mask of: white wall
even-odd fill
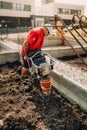
[[[36,11],[35,15],[48,16],[55,16],[53,15],[57,14],[57,8],[61,8],[72,9],[77,9],[75,10],[79,9],[77,10],[82,10],[82,16],[84,13],[84,6],[78,5],[67,4],[55,2],[51,2],[53,3],[46,4],[38,7],[36,7]],[[71,19],[73,15],[69,15],[59,14],[57,15],[64,19]]]
[[[84,6],[71,4],[57,3],[59,2],[56,3],[55,1],[54,10],[55,10],[54,15],[56,13],[58,8],[70,9],[77,10],[81,10],[82,15],[81,13],[82,16],[84,13]],[[72,19],[72,17],[73,15],[59,14],[57,15],[64,19]]]
[[[0,9],[0,16],[7,16],[20,17],[30,17],[30,15],[34,14],[35,9],[34,11],[35,8],[34,5],[35,7],[34,3],[34,0],[1,0],[5,2],[17,3],[27,5],[31,5],[31,10],[32,8],[31,12],[29,11],[20,11],[14,10],[4,9]]]
[[[81,5],[85,6],[85,8],[84,15],[87,16],[87,0],[74,0],[76,1],[72,0],[61,0],[61,4],[62,3],[66,4],[64,3],[70,4]],[[60,0],[56,0],[56,2],[60,2]]]
[[[54,4],[52,3],[48,3],[50,4],[46,4],[35,8],[36,9],[35,14],[35,15],[46,16],[53,16],[54,15],[53,12],[54,8]]]

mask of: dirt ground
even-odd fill
[[[15,62],[13,63],[7,63],[6,65],[0,66],[0,130],[87,130],[87,113],[83,112],[79,107],[78,105],[74,105],[72,104],[60,95],[54,87],[52,85],[52,91],[50,95],[51,96],[44,96],[41,90],[39,83],[35,77],[28,75],[26,75],[23,81],[24,82],[21,82],[19,77],[20,77],[21,66],[19,62]]]

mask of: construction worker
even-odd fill
[[[27,61],[29,57],[28,58],[29,53],[34,51],[38,49],[42,50],[40,49],[42,48],[44,41],[44,37],[47,36],[48,36],[49,32],[49,28],[48,28],[44,26],[43,27],[39,27],[31,29],[28,34],[23,43],[22,47],[22,51],[23,63],[23,67],[21,73],[21,78],[26,74],[29,68],[29,66],[27,62]]]

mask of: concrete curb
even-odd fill
[[[84,86],[73,80],[66,76],[61,74],[62,73],[58,73],[55,69],[54,71],[53,69],[51,77],[52,85],[66,98],[72,103],[77,104],[79,105],[81,109],[87,112],[87,89],[84,88]]]
[[[1,65],[6,63],[9,62],[19,61],[19,52],[15,51],[9,51],[11,52],[6,51],[8,52],[0,53],[0,63]]]
[[[67,46],[58,46],[56,42],[52,43],[54,42],[50,43],[50,41],[53,39],[48,40],[50,39],[48,39],[42,49],[43,51],[50,54],[51,56],[56,58],[65,56],[76,55],[76,54],[72,49],[71,47]],[[9,52],[10,50],[17,51],[21,52],[21,49],[22,45],[18,44],[15,42],[8,40],[3,42],[2,41],[2,46],[6,47],[4,48],[9,48]],[[79,46],[74,46],[74,50],[75,49],[77,53],[81,54],[85,54],[85,53],[81,47]],[[87,45],[84,45],[85,49],[87,49]]]

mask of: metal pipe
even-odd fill
[[[65,39],[69,45],[76,54],[80,59],[85,66],[87,67],[87,65],[80,55],[78,55],[80,54],[76,52],[76,51],[67,39]]]
[[[79,20],[79,25],[81,26],[79,26],[82,30],[83,32],[87,34],[87,30],[86,32],[85,29],[84,30],[82,25],[83,23],[86,28],[87,26],[82,20],[83,16],[84,17],[87,19],[83,14],[80,18],[77,14],[74,14],[72,20],[73,23],[75,23],[75,18],[76,16]]]
[[[75,32],[81,37],[83,41],[87,44],[87,42],[77,30],[76,30],[74,25],[72,21],[72,26]]]
[[[67,28],[70,33],[78,43],[82,48],[83,49],[86,54],[87,52],[87,51],[84,47],[79,41],[76,37],[66,26],[62,19],[60,19],[60,20],[65,27]]]
[[[84,23],[84,25],[87,29],[87,24],[85,24],[85,22],[81,19],[84,18],[85,18],[87,22],[87,17],[83,15],[80,17],[80,21],[83,25]]]
[[[85,66],[87,67],[87,65],[79,54],[79,53],[76,52],[76,51],[67,39],[65,37],[65,39],[69,45],[76,54],[80,59]],[[55,20],[55,25],[56,25],[58,18],[57,17],[59,16],[56,15],[54,16]],[[57,27],[56,29],[59,31]],[[64,22],[63,25],[65,26]]]

